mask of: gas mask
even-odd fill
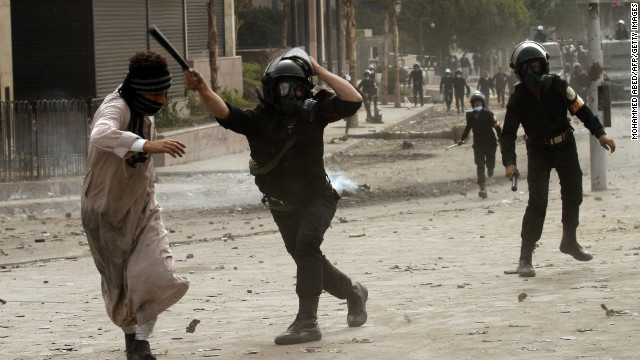
[[[313,99],[307,98],[308,92],[306,84],[300,81],[292,79],[285,79],[279,82],[275,90],[276,94],[276,109],[284,115],[293,118],[298,118],[306,120],[313,120],[317,106],[317,102]]]
[[[539,87],[546,91],[551,87],[552,78],[550,75],[543,72],[543,67],[540,61],[530,61],[523,64],[520,73],[520,75],[524,83],[529,87]]]

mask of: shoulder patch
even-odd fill
[[[576,98],[576,94],[574,90],[569,86],[566,89],[567,100],[572,101]]]

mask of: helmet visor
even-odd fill
[[[303,83],[293,81],[289,81],[285,80],[280,82],[278,86],[279,93],[281,97],[287,97],[292,90],[293,90],[295,97],[301,99],[305,97],[306,88]]]

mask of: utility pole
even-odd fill
[[[588,30],[588,76],[589,80],[588,97],[588,106],[598,117],[604,127],[603,121],[604,115],[603,111],[598,109],[598,88],[602,83],[603,79],[602,72],[603,56],[601,46],[600,19],[599,8],[599,0],[587,0]],[[590,136],[590,155],[591,177],[591,191],[607,190],[606,165],[606,161],[605,157],[606,151],[600,146],[599,142],[594,136]]]

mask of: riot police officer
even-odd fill
[[[358,92],[359,91],[363,98],[367,115],[366,122],[376,122],[377,118],[371,114],[371,103],[373,102],[375,115],[377,115],[377,86],[374,81],[373,76],[370,70],[366,70],[363,75],[363,80],[361,80],[357,87]]]
[[[454,90],[455,99],[457,112],[459,114],[461,110],[464,114],[465,109],[464,108],[464,104],[465,88],[466,90],[466,96],[469,97],[470,93],[470,88],[467,83],[465,78],[462,77],[462,73],[460,69],[456,69],[455,76],[452,81],[452,85]]]
[[[486,186],[485,167],[486,165],[488,177],[492,177],[494,172],[496,150],[501,131],[500,126],[492,112],[486,109],[486,98],[481,92],[475,91],[469,100],[474,111],[466,113],[466,126],[461,137],[458,141],[458,145],[462,145],[467,137],[470,131],[473,130],[473,139],[474,159],[477,169],[477,182],[480,188],[479,195],[483,199],[487,197]],[[494,137],[494,130],[496,134]]]
[[[451,74],[451,69],[447,68],[444,75],[441,79],[439,88],[440,92],[444,97],[444,100],[447,108],[447,112],[451,110],[451,104],[453,100],[453,78]]]
[[[414,63],[412,72],[410,73],[408,81],[410,86],[413,81],[413,88],[414,106],[417,107],[417,97],[419,93],[421,106],[424,106],[423,89],[423,84],[424,82],[423,77],[423,73],[418,62]]]
[[[589,261],[593,257],[577,243],[576,232],[579,221],[579,207],[582,201],[582,173],[579,163],[575,140],[567,111],[579,118],[606,150],[615,151],[615,142],[605,132],[599,120],[584,103],[582,99],[565,81],[555,74],[549,74],[549,55],[542,45],[533,41],[524,41],[516,46],[511,55],[510,64],[520,80],[508,102],[501,139],[502,159],[508,179],[520,175],[516,165],[515,141],[518,128],[521,124],[525,130],[528,161],[528,175],[529,201],[523,218],[521,234],[521,250],[518,269],[519,277],[532,277],[536,275],[532,263],[533,250],[541,236],[547,208],[550,172],[552,168],[556,168],[561,186],[563,235],[559,250],[581,261]]]
[[[185,73],[185,83],[188,88],[195,88],[201,96],[205,104],[223,127],[246,136],[251,150],[250,172],[255,175],[255,183],[264,195],[263,200],[268,206],[281,234],[287,251],[293,258],[297,267],[296,291],[299,301],[297,316],[287,330],[275,339],[275,343],[281,345],[301,343],[322,339],[317,320],[319,296],[323,290],[336,297],[347,300],[347,322],[350,327],[358,327],[367,321],[365,306],[368,295],[366,288],[337,269],[325,256],[320,249],[325,232],[329,227],[336,210],[339,197],[328,179],[323,162],[323,131],[328,124],[354,114],[361,105],[362,98],[354,87],[347,81],[323,68],[302,50],[296,47],[270,63],[266,69],[262,79],[264,97],[255,109],[246,111],[226,103],[193,71]],[[336,93],[323,90],[313,95],[313,74],[317,76]]]

